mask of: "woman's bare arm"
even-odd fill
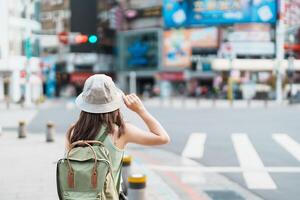
[[[167,132],[166,131],[158,121],[148,112],[139,98],[135,94],[131,94],[124,97],[124,101],[127,107],[131,110],[137,113],[145,123],[149,130],[147,131],[141,129],[129,123],[126,123],[125,130],[125,137],[126,143],[133,143],[145,145],[158,145],[165,144],[169,142],[170,142],[170,138]]]

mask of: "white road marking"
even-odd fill
[[[232,134],[232,137],[233,145],[235,149],[240,165],[243,170],[243,176],[247,185],[249,189],[275,189],[277,188],[272,178],[266,170],[263,163],[255,149],[250,140],[246,134]]]
[[[300,144],[296,142],[296,141],[286,134],[282,134],[278,133],[279,134],[273,134],[272,137],[277,143],[287,151],[294,157],[299,161],[300,161]]]
[[[263,173],[300,173],[300,167],[266,167],[262,169],[247,168],[237,167],[228,166],[224,167],[208,166],[210,167],[194,166],[183,166],[183,167],[160,165],[148,165],[148,167],[154,170],[161,171],[183,172],[196,173],[194,172],[203,173],[242,173],[246,172]]]
[[[206,134],[204,133],[192,133],[189,137],[189,138],[183,151],[182,154],[183,157],[198,159],[200,159],[203,157],[205,141],[206,141]]]

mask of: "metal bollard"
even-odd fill
[[[18,137],[19,138],[26,138],[26,134],[27,136],[26,131],[26,122],[24,121],[19,121]]]
[[[128,182],[129,186],[128,191],[128,199],[133,200],[145,200],[146,198],[146,179],[147,179],[146,175],[140,174],[134,174],[129,177],[128,178]]]
[[[46,138],[46,142],[54,142],[55,128],[55,127],[53,122],[49,122],[47,123]]]
[[[132,157],[128,155],[125,155],[122,160],[122,176],[123,180],[127,180],[131,173],[131,167]],[[122,189],[123,191],[127,196],[128,192],[128,182],[126,181],[124,181],[123,184]]]

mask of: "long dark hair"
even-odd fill
[[[115,111],[107,113],[99,113],[99,114],[84,112],[86,111],[81,111],[78,121],[73,125],[70,128],[67,133],[67,139],[68,145],[79,140],[94,140],[99,133],[100,130],[103,125],[105,125],[107,129],[107,134],[111,134],[115,132],[115,125],[119,126],[118,127],[118,139],[123,133],[124,135],[124,128],[125,124],[119,109],[115,110]]]

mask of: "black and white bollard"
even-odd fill
[[[128,186],[129,184],[128,193],[128,199],[131,200],[146,200],[146,179],[147,179],[146,175],[140,174],[132,174],[132,175],[128,177]]]
[[[49,122],[47,123],[46,138],[46,142],[54,142],[55,128],[55,127],[53,122]]]
[[[127,196],[128,192],[128,182],[126,180],[128,180],[128,176],[129,177],[131,173],[131,169],[132,157],[128,155],[125,155],[122,160],[122,176],[123,180],[125,180],[123,183],[122,188],[123,191]]]
[[[26,122],[24,121],[19,121],[18,136],[18,138],[26,138],[27,133],[26,132]]]

